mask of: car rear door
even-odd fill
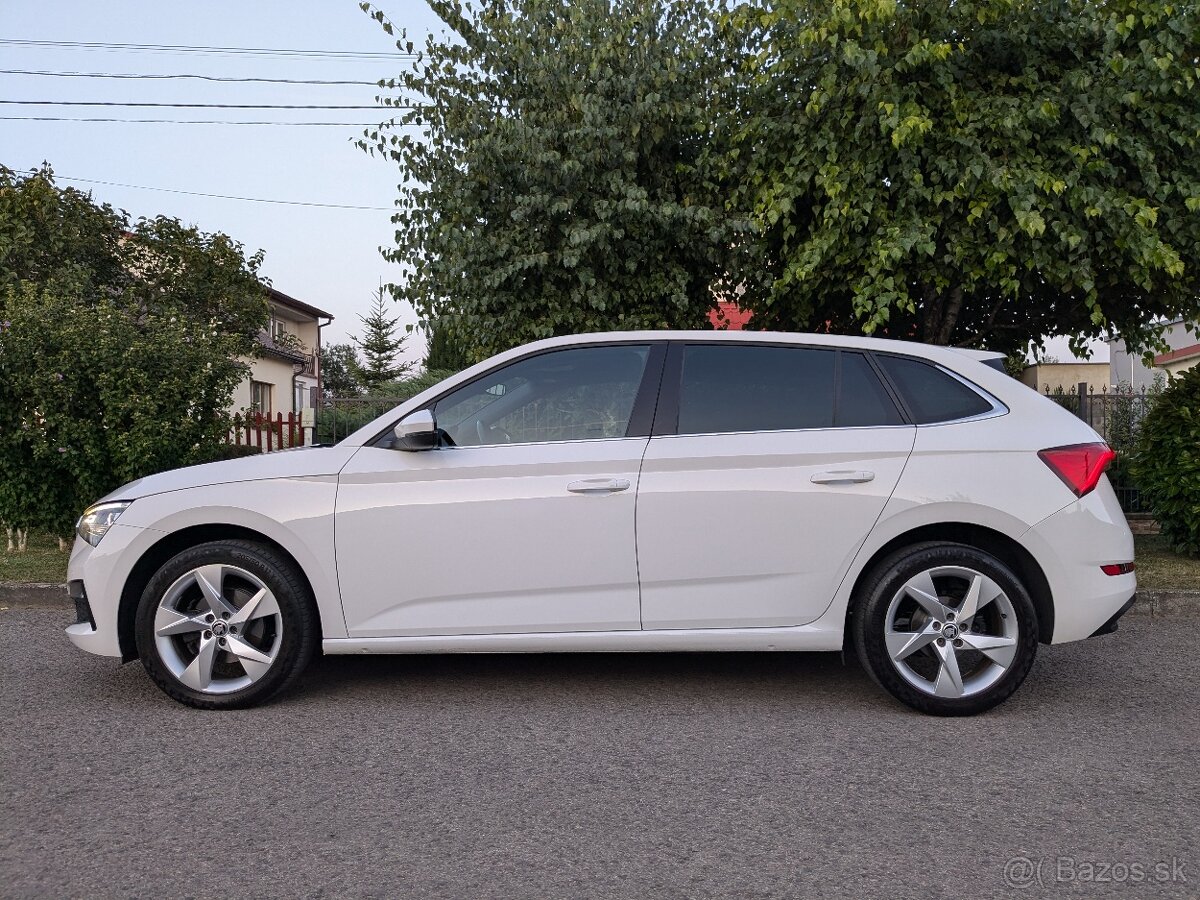
[[[657,417],[642,466],[637,507],[637,540],[643,629],[720,628],[799,625],[814,620],[824,611],[895,487],[916,437],[866,353],[786,344],[719,343],[708,341],[671,346]]]

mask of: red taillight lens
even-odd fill
[[[1131,562],[1125,562],[1127,563],[1107,564],[1101,566],[1102,571],[1107,575],[1114,576],[1131,573],[1136,569],[1135,563]]]
[[[1082,497],[1094,489],[1105,469],[1115,458],[1115,452],[1104,443],[1090,443],[1041,450],[1038,455],[1078,497]]]

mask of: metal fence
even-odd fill
[[[328,444],[335,443],[379,416],[395,408],[405,401],[408,397],[351,397],[345,398],[335,397],[326,399],[318,417],[317,426],[317,443]]]
[[[1045,396],[1058,403],[1089,424],[1117,453],[1117,458],[1107,473],[1125,513],[1148,513],[1140,494],[1129,473],[1128,460],[1137,438],[1141,423],[1160,393],[1159,389],[1133,389],[1107,386],[1098,391],[1082,382],[1068,389],[1044,390]]]

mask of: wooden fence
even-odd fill
[[[225,442],[232,445],[256,448],[260,453],[306,445],[306,431],[300,415],[295,413],[278,413],[273,416],[251,413],[234,417],[234,424]]]

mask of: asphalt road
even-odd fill
[[[1074,892],[1150,896],[1200,896],[1200,618],[1127,619],[1116,636],[1043,651],[1022,691],[995,712],[969,720],[938,720],[907,712],[834,654],[338,658],[317,661],[297,690],[264,710],[203,714],[160,696],[138,664],[121,667],[76,651],[61,633],[66,610],[0,610],[0,897],[800,897],[1003,897],[1028,880],[1023,896]]]

